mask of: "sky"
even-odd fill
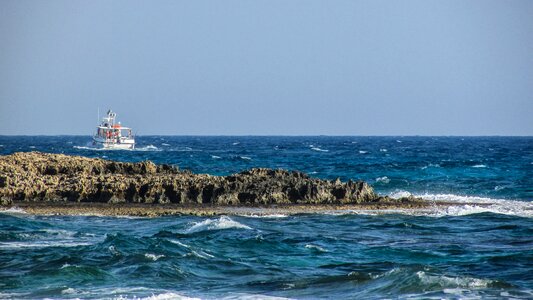
[[[119,120],[139,135],[533,135],[533,1],[462,1],[354,1],[327,0],[241,1],[48,1],[0,0],[0,135],[89,135],[94,133],[98,115],[110,108],[117,112]]]

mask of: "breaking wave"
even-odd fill
[[[202,231],[220,230],[227,229],[253,229],[246,225],[240,223],[231,219],[230,217],[226,216],[222,216],[217,219],[208,219],[198,223],[196,223],[188,229],[187,228],[186,233],[194,233]]]

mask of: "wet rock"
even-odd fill
[[[349,181],[344,183],[339,179],[331,181],[312,178],[302,172],[256,168],[228,176],[213,176],[205,174],[195,174],[167,165],[156,165],[149,161],[134,163],[117,162],[91,158],[34,152],[14,154],[0,157],[0,205],[9,205],[13,201],[57,201],[80,202],[177,204],[240,205],[299,204],[347,204],[400,201],[375,194],[371,186],[361,181]],[[416,201],[416,199],[402,199],[401,201]]]

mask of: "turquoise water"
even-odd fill
[[[395,195],[411,193],[432,201],[455,201],[458,207],[410,213],[403,211],[314,214],[255,217],[246,216],[137,218],[29,216],[16,208],[0,214],[0,298],[137,298],[166,299],[192,297],[205,299],[302,298],[377,298],[533,298],[533,138],[413,137],[139,137],[137,151],[100,151],[89,148],[88,137],[0,137],[0,154],[7,154],[18,151],[38,151],[73,154],[125,161],[151,160],[209,174],[227,174],[253,167],[298,169],[320,178],[363,179],[369,181],[379,193]],[[466,205],[465,202],[478,202],[486,205]]]

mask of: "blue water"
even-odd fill
[[[157,163],[168,163],[196,172],[223,175],[254,167],[284,168],[303,171],[320,178],[362,179],[371,183],[379,194],[392,195],[416,194],[430,201],[450,201],[458,203],[456,207],[422,212],[403,211],[315,214],[257,217],[244,216],[136,218],[31,216],[15,208],[0,215],[0,298],[137,298],[168,299],[181,297],[243,299],[271,297],[294,298],[419,298],[533,298],[533,137],[176,137],[160,136],[138,137],[138,149],[134,151],[101,151],[90,148],[89,137],[0,137],[0,155],[21,151],[38,151],[81,155],[123,161],[151,160]]]

